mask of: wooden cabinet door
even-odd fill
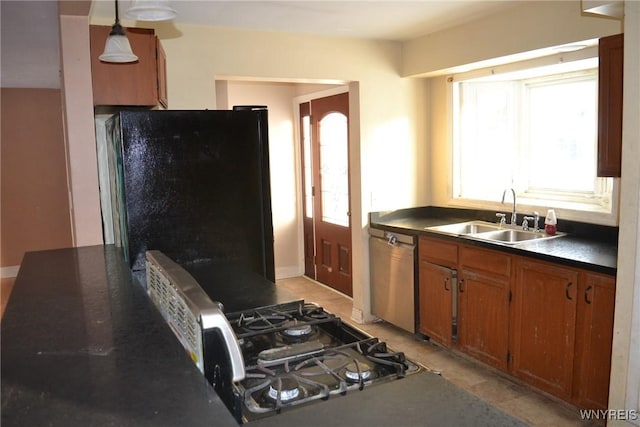
[[[509,340],[509,297],[512,267],[512,256],[503,252],[464,245],[460,245],[460,260],[459,301],[458,324],[461,349],[484,362],[506,371]]]
[[[154,106],[158,104],[158,98],[156,48],[156,39],[153,29],[129,28],[125,30],[133,51],[138,57],[138,61],[131,63],[107,63],[100,61],[99,57],[104,50],[106,39],[110,31],[110,27],[91,25],[90,30],[90,48],[94,105],[145,106]]]
[[[599,73],[598,114],[598,152],[597,175],[604,177],[620,177],[621,167],[623,81],[623,56],[624,34],[619,34],[599,39]]]
[[[574,396],[579,407],[589,409],[607,409],[608,398],[613,331],[615,296],[615,277],[586,272],[580,284],[578,299],[578,323],[576,341],[576,379]]]
[[[419,264],[419,319],[420,332],[426,335],[432,340],[446,346],[451,346],[452,342],[453,298],[454,281],[453,270],[433,264],[422,259]]]
[[[460,306],[458,313],[459,343],[463,351],[484,362],[503,370],[507,370],[507,361],[509,337],[509,294],[510,282],[509,277],[489,276],[467,269],[462,269],[458,285]]]
[[[576,319],[576,312],[578,293],[578,271],[546,263],[533,261],[518,257],[512,300],[512,329],[511,333],[512,351],[512,372],[518,377],[531,384],[566,400],[570,400],[572,388]]]

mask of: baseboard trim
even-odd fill
[[[286,267],[282,267],[276,268],[275,272],[276,276],[276,280],[288,278],[301,276],[303,273],[298,266],[290,266]]]
[[[1,278],[15,278],[17,275],[19,271],[20,265],[14,265],[16,266],[1,267],[0,270],[0,274]]]

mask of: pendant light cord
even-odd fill
[[[115,21],[112,27],[110,34],[109,33],[110,36],[115,35],[125,35],[124,29],[123,28],[120,24],[119,20],[118,5],[118,0],[114,0],[115,6]]]

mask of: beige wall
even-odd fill
[[[61,64],[62,71],[61,82],[64,108],[63,112],[69,184],[71,196],[73,246],[84,246],[103,244],[100,204],[98,189],[98,177],[91,74],[91,65],[89,55],[89,31],[87,16],[63,15],[60,19]]]
[[[0,97],[2,102],[1,109],[1,208],[1,264],[3,268],[20,265],[25,251],[32,251],[68,247],[72,244],[63,129],[61,93],[59,89],[44,89],[2,88]]]
[[[463,66],[479,65],[490,59],[494,64],[497,59],[512,60],[511,56],[559,45],[576,42],[618,33],[622,30],[620,21],[598,17],[581,16],[581,2],[577,0],[569,1],[532,1],[522,2],[499,13],[449,29],[428,35],[405,43],[403,49],[402,75],[409,76],[437,74]]]
[[[353,124],[358,124],[351,134],[351,194],[352,202],[354,293],[354,317],[358,320],[370,319],[369,308],[367,224],[369,211],[428,204],[428,182],[425,161],[424,82],[419,79],[409,79],[400,77],[401,47],[398,43],[271,32],[261,32],[191,25],[162,23],[154,26],[167,54],[169,109],[188,109],[217,108],[216,95],[229,96],[229,86],[216,86],[216,80],[248,80],[324,84],[348,84],[353,97],[350,116]],[[290,153],[281,158],[283,162],[290,162]],[[110,24],[98,20],[91,24]],[[272,157],[272,164],[281,160]],[[134,23],[123,21],[125,27]]]

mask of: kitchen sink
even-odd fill
[[[565,233],[561,233],[551,236],[542,231],[536,232],[530,230],[526,231],[509,225],[501,225],[493,223],[481,221],[470,221],[466,222],[449,224],[439,226],[425,227],[426,230],[445,234],[461,236],[502,244],[513,245],[524,242],[549,239],[565,235]]]
[[[498,231],[502,228],[497,224],[481,221],[471,221],[468,222],[449,224],[439,226],[425,227],[426,230],[455,235],[464,235],[481,233],[493,231]]]

